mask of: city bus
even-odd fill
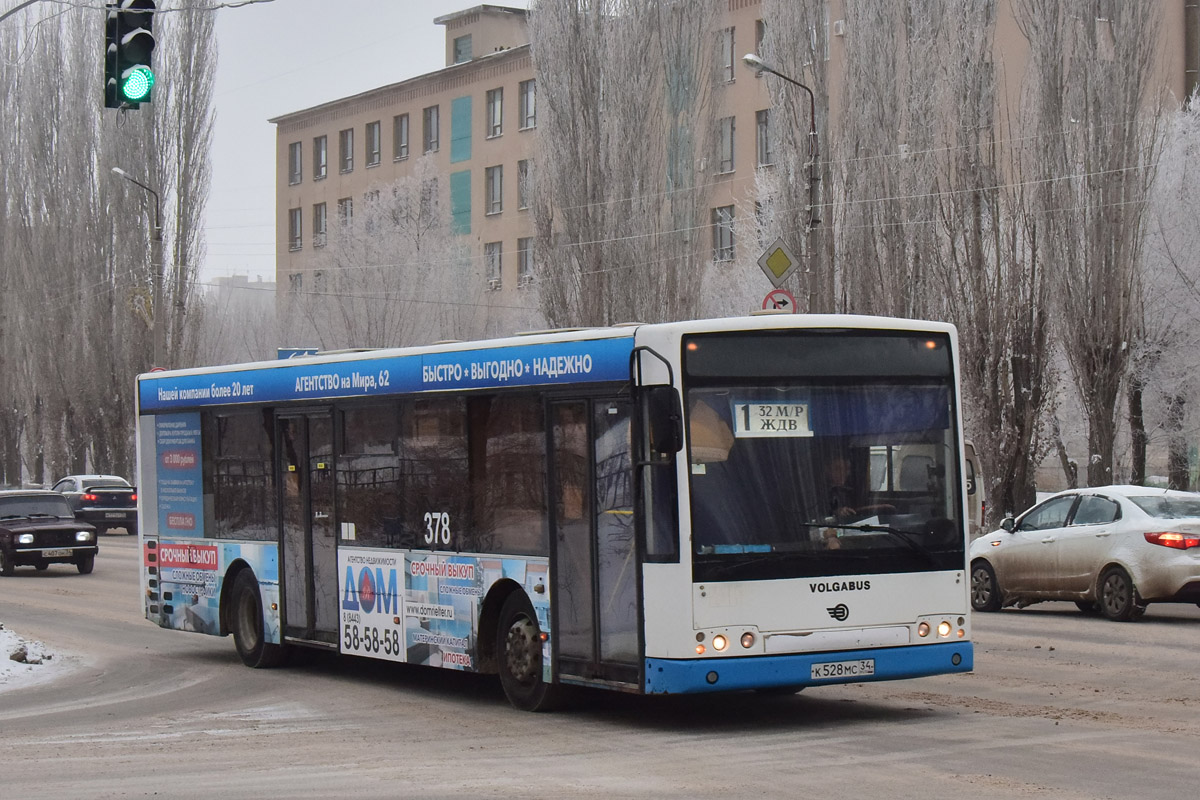
[[[772,315],[545,332],[477,342],[324,354],[284,360],[139,375],[137,450],[144,615],[163,628],[232,637],[239,656],[250,668],[274,667],[297,647],[497,676],[509,701],[520,710],[549,710],[574,686],[647,694],[679,694],[746,690],[791,694],[806,687],[965,672],[973,667],[966,551],[968,521],[954,326],[947,324],[862,316]]]

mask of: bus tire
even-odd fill
[[[501,609],[496,634],[496,651],[500,680],[506,696],[515,708],[526,711],[550,711],[561,703],[561,687],[543,682],[542,645],[536,615],[530,602],[522,591],[514,591],[505,600]]]
[[[278,665],[283,661],[284,647],[266,641],[263,619],[263,608],[258,582],[251,569],[242,569],[235,577],[231,600],[230,626],[238,654],[245,665],[254,668],[270,668]]]
[[[999,611],[1002,605],[1002,598],[994,570],[986,561],[978,560],[971,565],[970,582],[970,593],[973,610],[984,612],[992,612]]]

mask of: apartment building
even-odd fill
[[[531,61],[525,10],[496,5],[478,5],[434,20],[445,28],[445,66],[439,70],[271,119],[277,128],[277,287],[282,299],[309,286],[330,226],[353,214],[355,205],[373,188],[410,174],[417,156],[431,155],[446,182],[441,196],[449,201],[455,234],[465,237],[474,263],[482,269],[493,303],[515,305],[529,285],[533,234],[523,178],[536,159],[537,85]],[[743,54],[758,51],[764,32],[762,0],[725,0],[724,17],[717,32],[716,149],[708,163],[714,261],[734,260],[734,215],[739,203],[752,195],[756,170],[772,163],[775,155],[771,103],[766,81],[742,64]],[[1164,85],[1180,99],[1196,85],[1197,10],[1189,0],[1163,0]],[[824,20],[810,31],[826,54],[828,86],[823,87],[832,134],[844,100],[841,89],[846,36],[853,35],[845,18],[845,0],[829,0]],[[1008,0],[997,0],[995,60],[1007,70],[1001,102],[1016,103],[1027,52]],[[1114,0],[1096,0],[1097,15]]]

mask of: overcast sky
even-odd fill
[[[273,281],[275,266],[275,128],[267,119],[443,68],[445,27],[433,24],[433,18],[480,4],[469,0],[275,0],[265,3],[219,10],[216,27],[219,59],[215,80],[214,103],[216,114],[212,189],[207,208],[207,258],[199,280],[239,274]],[[524,8],[523,0],[494,3]]]

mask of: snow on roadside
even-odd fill
[[[52,679],[66,671],[69,659],[57,655],[49,651],[43,643],[23,637],[0,622],[0,693]]]

